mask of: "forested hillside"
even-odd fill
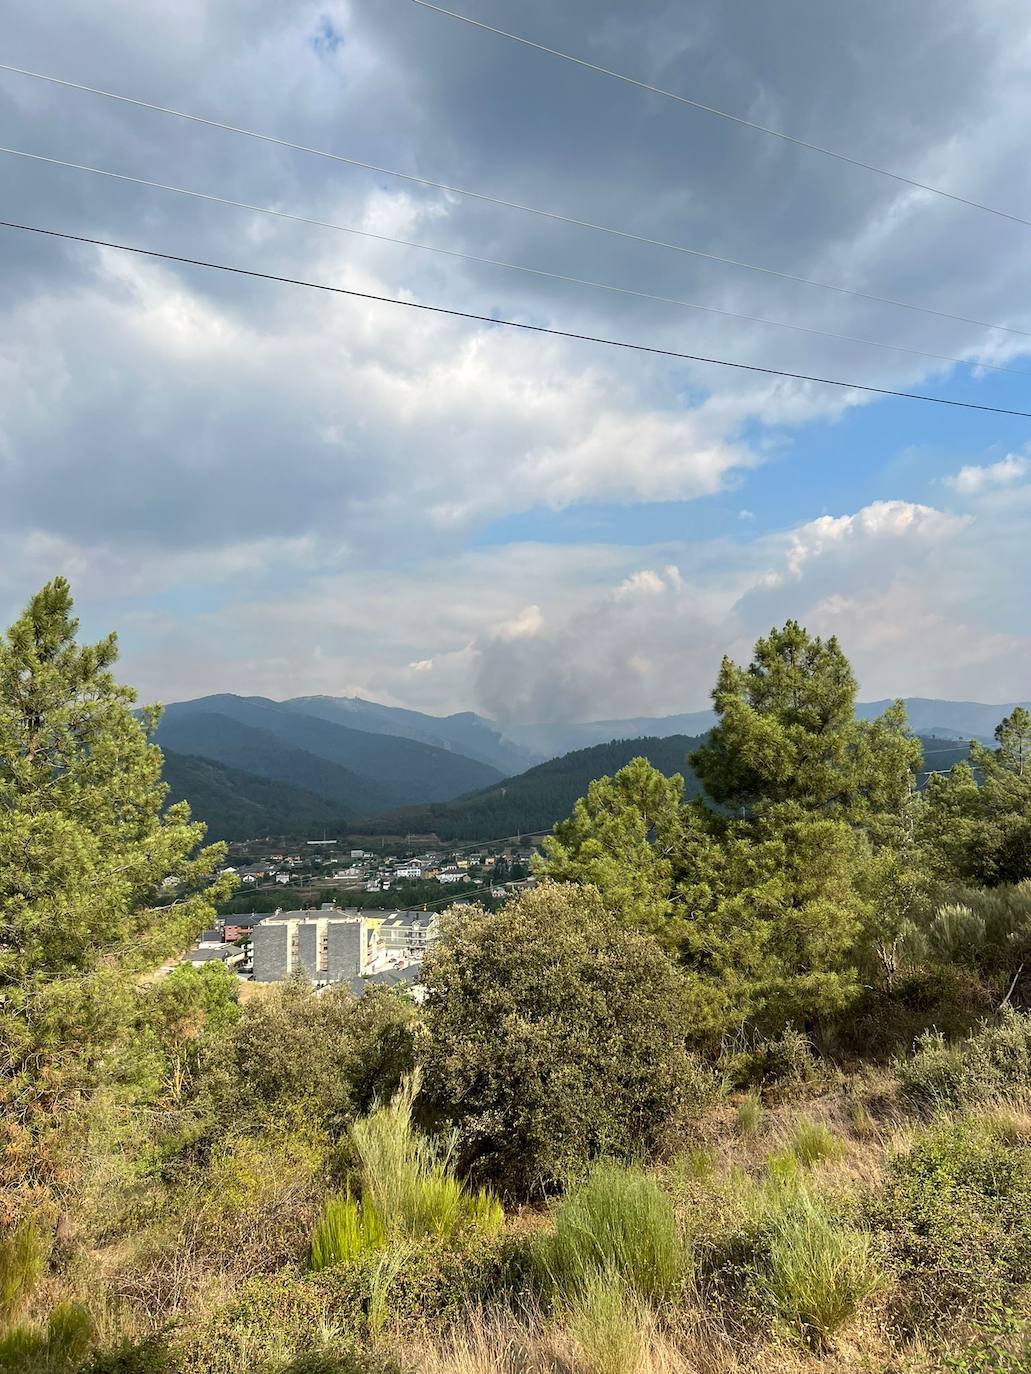
[[[689,795],[697,789],[687,764],[687,753],[700,742],[683,735],[658,739],[615,740],[573,752],[541,764],[496,786],[447,803],[397,809],[351,823],[355,835],[434,834],[442,839],[482,839],[519,834],[531,834],[546,830],[566,813],[592,780],[619,768],[638,755],[645,757],[664,774],[685,773]]]
[[[162,778],[169,784],[169,804],[188,801],[195,816],[206,824],[209,838],[213,840],[239,840],[268,836],[283,837],[320,835],[328,827],[335,833],[341,823],[341,807],[313,793],[277,780],[222,765],[212,760],[165,750]]]
[[[159,743],[180,752],[209,757],[228,766],[276,778],[310,790],[342,806],[348,815],[374,806],[444,800],[497,781],[501,775],[496,768],[447,749],[411,739],[353,729],[270,700],[222,694],[170,706],[163,715],[156,738]]]
[[[306,696],[286,700],[282,705],[291,710],[370,733],[414,739],[490,765],[506,776],[520,771],[540,760],[534,753],[505,738],[501,730],[492,722],[472,712],[462,712],[441,717],[381,704],[354,697]]]

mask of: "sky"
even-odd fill
[[[791,616],[844,644],[866,699],[909,694],[1005,702],[1030,696],[1031,422],[554,338],[0,229],[0,616],[5,624],[56,573],[70,577],[84,636],[119,631],[122,675],[147,700],[170,701],[212,692],[357,695],[437,713],[473,709],[503,721],[558,721],[703,709],[723,653],[745,661],[756,637]],[[4,62],[619,232],[605,233],[12,73],[0,72],[0,139],[4,146],[426,246],[410,247],[1,153],[0,218],[530,324],[1009,409],[1031,410],[1031,226],[959,204],[633,87],[403,0],[57,3],[14,7],[5,25]],[[640,0],[453,0],[470,17],[1029,220],[1026,131],[1031,114],[1031,14],[1025,0],[857,5]],[[640,240],[651,239],[771,269],[751,271]],[[864,297],[800,284],[776,273],[847,287]],[[454,252],[535,270],[471,263]]]

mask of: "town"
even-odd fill
[[[265,985],[300,976],[320,990],[344,982],[357,997],[373,986],[396,986],[421,1001],[421,971],[424,954],[438,936],[440,911],[472,901],[493,910],[512,893],[533,884],[531,869],[535,846],[520,840],[413,852],[381,845],[378,851],[346,847],[334,839],[309,840],[299,849],[274,849],[255,841],[234,845],[221,872],[238,880],[237,892],[181,958],[162,965],[161,975],[182,963],[198,969],[217,961],[242,981]],[[174,877],[164,882],[172,898],[180,883]],[[285,910],[283,902],[293,900],[301,905]]]

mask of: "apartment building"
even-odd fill
[[[348,981],[366,972],[369,962],[372,927],[360,914],[343,912],[333,906],[313,911],[290,911],[267,917],[253,931],[253,977],[256,982],[281,981],[301,973],[315,984]]]

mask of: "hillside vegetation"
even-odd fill
[[[871,722],[854,719],[855,681],[841,647],[790,622],[758,642],[748,666],[724,661],[713,697],[719,723],[690,756],[697,796],[641,756],[592,781],[545,844],[536,884],[491,913],[471,905],[449,911],[424,969],[425,998],[287,983],[250,997],[222,966],[153,971],[208,922],[233,885],[184,804],[167,808],[154,724],[113,677],[115,640],[80,646],[66,583],[45,586],[0,643],[0,1367],[12,1374],[727,1374],[779,1370],[823,1374],[1024,1374],[1031,1356],[1031,713],[1015,709],[970,759],[916,787],[924,761],[898,704]],[[155,904],[169,875],[179,879],[175,905]]]
[[[351,824],[354,834],[433,834],[442,839],[476,839],[543,832],[564,816],[591,781],[619,768],[637,756],[644,756],[662,773],[687,772],[689,792],[696,789],[686,765],[688,753],[698,742],[681,735],[658,739],[615,740],[573,752],[530,769],[499,784],[453,801],[418,807],[400,808]]]
[[[267,836],[308,836],[339,828],[342,807],[313,793],[278,780],[222,765],[213,760],[164,750],[162,777],[169,788],[168,798],[172,803],[188,801],[196,818],[204,822],[210,839],[232,841]]]
[[[347,816],[391,805],[447,799],[497,781],[501,776],[498,769],[449,750],[416,740],[358,730],[261,698],[245,698],[224,694],[170,707],[164,714],[156,735],[157,742],[178,752],[211,758],[229,767],[239,768],[304,788],[336,804]]]

